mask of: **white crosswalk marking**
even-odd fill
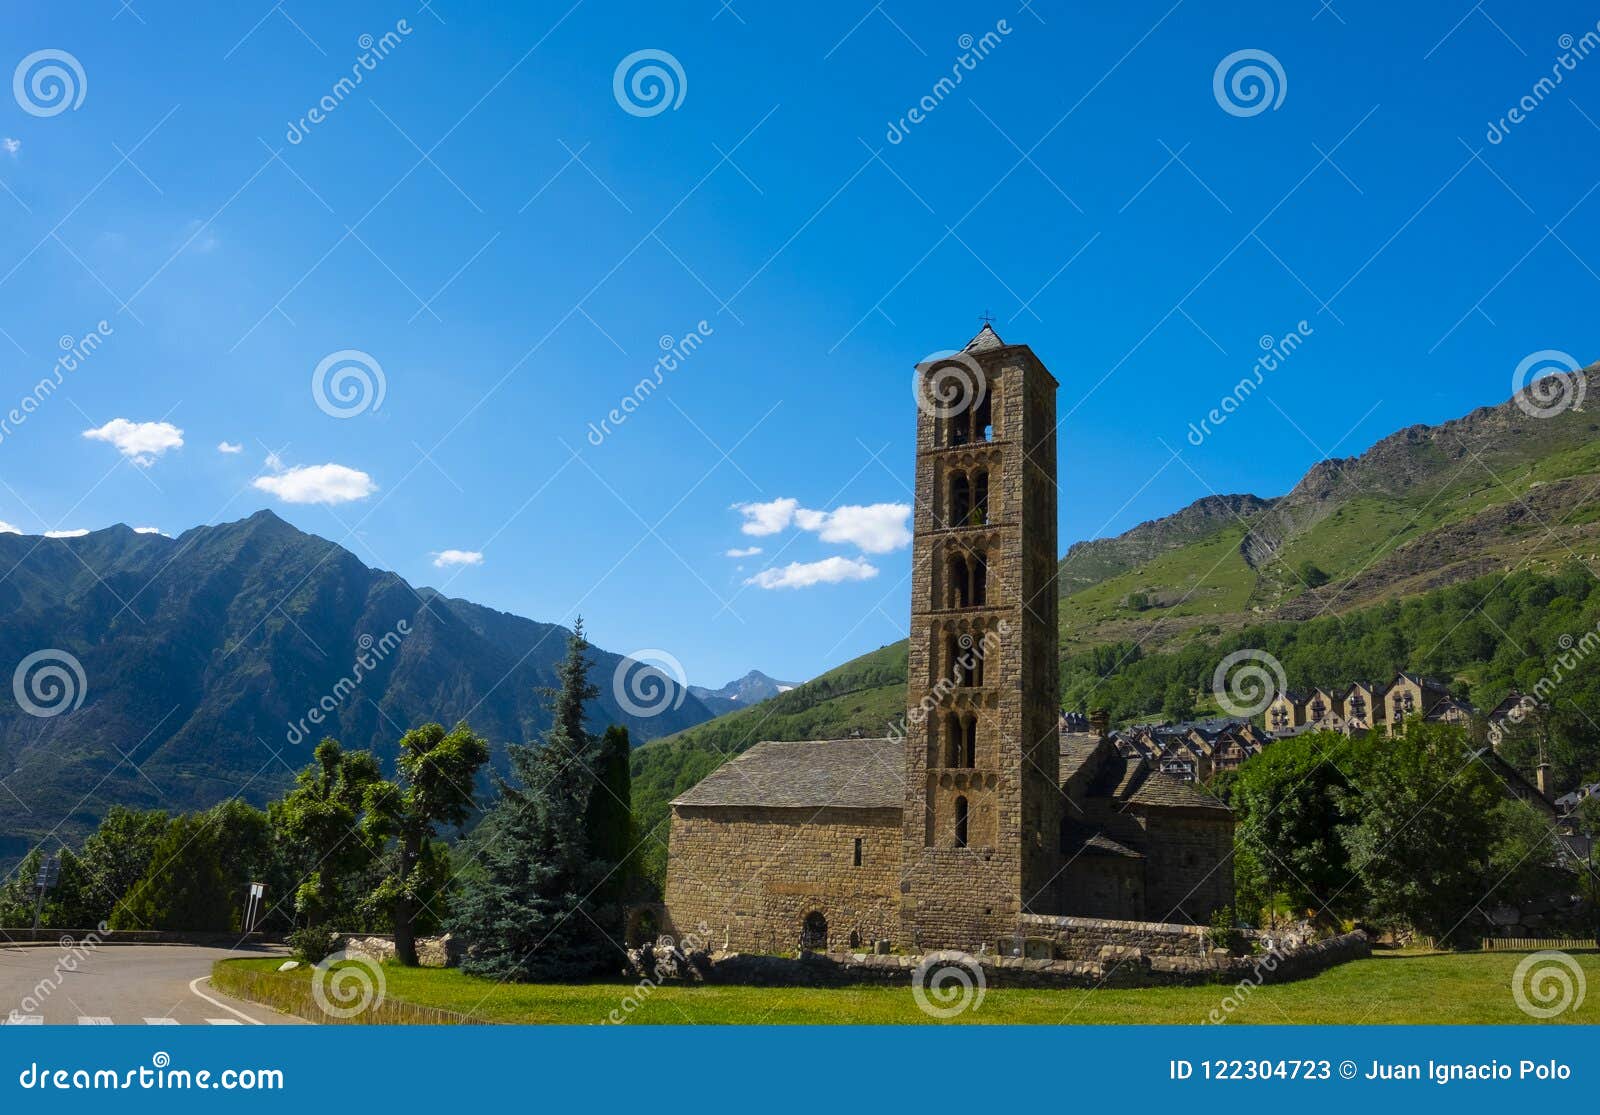
[[[207,1024],[215,1026],[238,1026],[242,1025],[241,1021],[234,1019],[206,1019]]]
[[[76,1020],[80,1026],[93,1025],[109,1026],[113,1024],[111,1019],[107,1017],[97,1017],[81,1016]]]
[[[43,1017],[35,1015],[24,1016],[18,1015],[11,1015],[0,1024],[15,1025],[43,1025]]]
[[[148,1017],[143,1020],[146,1025],[156,1026],[171,1025],[179,1025],[176,1019],[170,1017],[152,1018]]]

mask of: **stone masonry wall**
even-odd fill
[[[1208,924],[1213,912],[1234,902],[1234,827],[1231,814],[1219,817],[1165,810],[1149,810],[1145,819],[1149,853],[1146,875],[1145,915],[1167,921],[1183,921]]]
[[[1371,957],[1370,940],[1359,932],[1280,953],[1244,957],[1206,956],[1146,956],[1118,950],[1090,961],[983,957],[968,957],[965,964],[980,967],[986,988],[1084,989],[1206,985],[1275,984],[1309,978],[1338,965]],[[707,984],[820,987],[862,985],[909,986],[916,978],[922,957],[856,954],[840,956],[808,954],[798,958],[729,954],[707,957],[702,977]]]
[[[1069,917],[1027,915],[1020,919],[1019,930],[1030,941],[1049,941],[1056,959],[1087,961],[1099,960],[1103,948],[1137,949],[1148,957],[1203,957],[1210,954],[1211,945],[1205,928],[1191,925]]]
[[[879,939],[894,939],[899,933],[898,896],[902,832],[900,810],[705,808],[678,806],[673,810],[665,901],[669,932],[680,937],[703,931],[712,945],[743,951],[790,953],[798,947],[806,915],[819,912],[827,921],[830,948],[860,947]],[[855,840],[862,840],[862,864],[855,867]]]

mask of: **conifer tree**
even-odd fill
[[[579,979],[616,966],[615,946],[594,916],[601,904],[598,895],[611,868],[593,855],[587,822],[596,748],[583,723],[584,706],[599,694],[589,680],[588,646],[580,619],[570,640],[555,696],[553,724],[541,746],[524,744],[509,747],[511,779],[500,781],[500,798],[473,837],[481,868],[466,880],[452,929],[466,941],[463,969],[471,974],[526,981]]]

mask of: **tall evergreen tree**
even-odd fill
[[[586,823],[591,854],[611,873],[599,893],[604,905],[602,926],[620,941],[624,930],[624,905],[633,895],[635,876],[635,838],[632,811],[630,734],[624,726],[612,725],[604,734],[599,744],[593,768],[595,783],[590,798]]]
[[[466,880],[453,927],[467,945],[462,969],[472,974],[525,981],[575,979],[595,975],[615,960],[613,944],[595,916],[602,904],[598,896],[611,869],[593,854],[587,821],[593,785],[594,744],[583,723],[584,706],[599,694],[589,680],[588,645],[579,619],[559,673],[560,687],[555,696],[554,722],[542,745],[513,745],[509,750],[512,779],[500,781],[500,798],[474,837],[482,869]]]

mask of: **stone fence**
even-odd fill
[[[415,942],[420,966],[424,968],[459,968],[463,943],[449,934],[443,936],[417,938]],[[396,947],[392,935],[345,935],[337,941],[338,950],[366,956],[379,963],[392,962],[396,957]]]
[[[686,957],[672,950],[635,949],[630,955],[635,976],[655,980],[679,979],[729,985],[826,987],[869,984],[909,985],[923,965],[979,967],[987,987],[1061,988],[1134,987],[1287,982],[1310,977],[1337,965],[1371,956],[1370,940],[1359,931],[1333,939],[1246,956],[1232,956],[1219,951],[1167,952],[1152,955],[1135,946],[1105,943],[1092,958],[999,957],[946,953],[925,957],[863,954],[804,954],[797,958],[745,954],[697,953]],[[1164,944],[1177,948],[1175,936]],[[1074,948],[1087,949],[1081,938]]]
[[[1097,961],[1106,947],[1138,950],[1147,957],[1208,957],[1212,950],[1208,929],[1200,926],[1166,923],[1123,921],[1069,917],[1025,915],[1020,918],[1019,929],[1026,942],[1025,956],[1034,958]]]

